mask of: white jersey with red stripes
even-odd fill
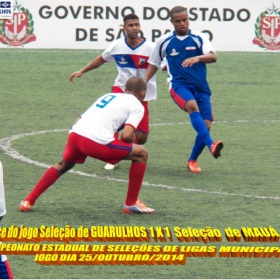
[[[129,125],[136,129],[144,114],[144,108],[140,101],[132,94],[126,93],[109,93],[98,98],[96,102],[83,114],[80,117],[73,126],[69,133],[73,132],[90,139],[100,144],[106,145],[114,140],[114,133],[118,131],[124,127],[124,125]]]
[[[113,42],[102,54],[103,59],[108,62],[115,61],[117,66],[118,71],[118,75],[113,86],[117,86],[124,90],[126,82],[130,77],[135,76],[139,77],[144,78],[148,65],[148,60],[151,53],[155,45],[153,42],[147,41],[144,37],[141,44],[133,48],[127,43],[127,37],[122,37]],[[147,84],[147,89],[146,96],[144,100],[145,101],[155,100],[157,98],[156,79],[156,75],[154,75]]]

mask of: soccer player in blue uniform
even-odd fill
[[[213,120],[211,104],[211,92],[206,77],[206,63],[211,63],[216,62],[216,54],[209,40],[205,34],[189,29],[189,21],[188,14],[185,7],[177,6],[170,10],[170,20],[174,27],[174,31],[166,34],[159,38],[153,51],[148,61],[149,65],[144,79],[147,83],[161,65],[162,61],[166,59],[168,75],[168,83],[171,96],[175,103],[183,110],[188,112],[192,126],[196,130],[197,134],[192,152],[186,165],[191,172],[199,173],[201,170],[197,163],[198,158],[206,145],[215,159],[221,156],[221,151],[223,147],[223,141],[214,142],[210,135],[210,127]]]

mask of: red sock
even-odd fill
[[[38,197],[48,188],[53,184],[54,184],[59,177],[60,177],[60,172],[59,174],[58,170],[53,167],[52,167],[47,170],[30,193],[24,200],[28,200],[31,205],[34,205]]]
[[[142,184],[146,169],[146,163],[142,163],[132,162],[129,173],[129,181],[128,186],[127,195],[125,203],[128,206],[134,205],[136,203]]]

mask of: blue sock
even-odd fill
[[[207,128],[205,123],[202,118],[200,114],[200,112],[194,112],[189,115],[193,127],[196,131],[198,135],[197,136],[199,139],[199,143],[201,142],[205,144],[209,149],[209,151],[213,142],[213,141]]]
[[[193,160],[197,160],[199,156],[202,152],[205,146],[205,145],[201,138],[197,135],[194,146],[193,147],[192,152],[188,160],[188,161]]]

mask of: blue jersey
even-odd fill
[[[162,60],[166,57],[166,62],[168,74],[169,87],[171,88],[175,85],[191,85],[196,87],[197,91],[199,91],[211,94],[211,92],[206,78],[207,72],[205,63],[201,62],[197,63],[190,67],[183,67],[182,63],[185,59],[213,52],[214,54],[215,52],[209,40],[205,34],[195,31],[189,29],[188,34],[189,35],[181,36],[176,35],[175,31],[166,34],[158,40],[148,62],[160,68]]]

